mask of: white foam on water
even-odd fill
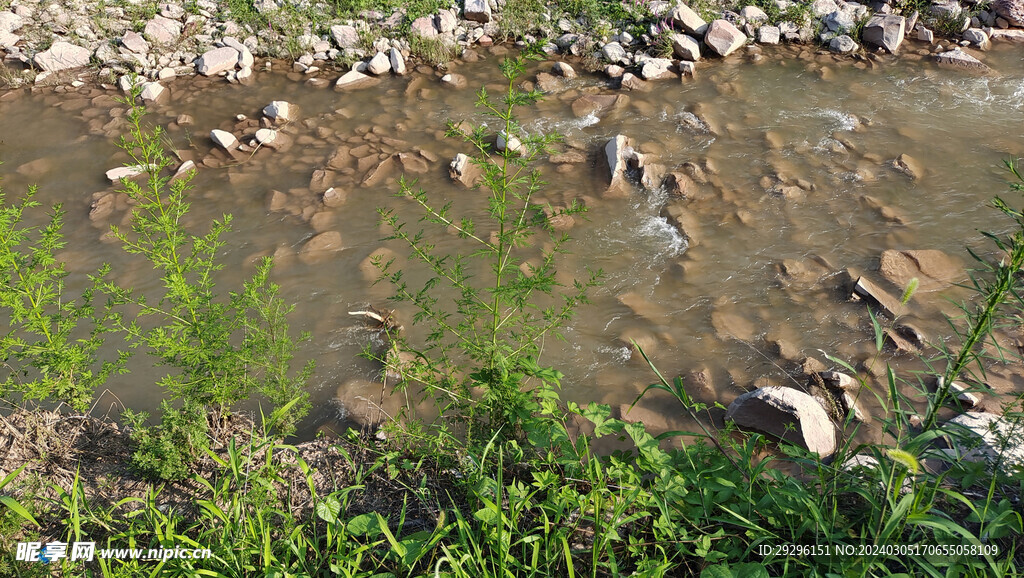
[[[622,346],[618,347],[608,346],[597,346],[596,351],[599,355],[611,357],[616,364],[623,364],[629,361],[632,355],[632,351],[630,347]]]
[[[659,216],[647,216],[641,222],[634,232],[634,239],[646,247],[653,249],[653,253],[648,268],[660,267],[664,260],[682,254],[688,246],[686,239],[681,235],[677,228],[668,223],[666,218]]]
[[[815,109],[816,116],[832,122],[829,125],[831,129],[829,132],[833,132],[839,130],[843,130],[847,131],[852,130],[859,124],[859,119],[854,115],[831,107],[826,109]]]

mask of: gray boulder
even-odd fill
[[[617,42],[611,42],[602,47],[601,52],[604,58],[611,63],[626,62],[626,50]]]
[[[775,26],[762,26],[757,29],[757,41],[763,44],[774,45],[779,44],[781,37],[781,33],[779,27]]]
[[[863,30],[862,40],[867,44],[884,48],[889,52],[895,54],[904,40],[906,19],[901,16],[891,14],[885,15],[876,14],[868,21]]]
[[[740,396],[729,405],[725,419],[745,428],[755,429],[806,448],[824,458],[834,454],[836,447],[835,429],[825,410],[819,401],[810,395],[792,388],[768,386],[747,393]]]
[[[1009,24],[1019,27],[1024,27],[1024,0],[994,0],[992,7],[996,14],[1006,20]]]
[[[707,32],[704,38],[704,43],[714,52],[723,57],[727,56],[742,46],[748,38],[731,23],[723,19],[719,19],[712,22],[708,27]]]
[[[63,41],[57,41],[50,48],[36,55],[34,61],[39,68],[47,72],[55,72],[88,66],[92,52],[88,49]]]
[[[850,36],[843,34],[832,39],[829,45],[830,50],[835,53],[842,54],[849,54],[854,52],[859,48],[855,41]]]

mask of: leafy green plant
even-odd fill
[[[77,411],[84,411],[91,402],[95,391],[111,374],[123,372],[128,355],[124,352],[117,352],[105,361],[100,349],[119,318],[108,302],[97,305],[97,290],[102,286],[109,267],[105,266],[90,279],[93,284],[78,297],[66,294],[65,280],[68,274],[57,253],[67,244],[63,238],[63,212],[60,206],[55,207],[46,226],[41,228],[24,226],[25,213],[40,205],[33,199],[37,190],[32,187],[18,205],[8,205],[0,191],[0,309],[8,319],[10,329],[0,337],[0,355],[6,375],[0,385],[0,395],[8,397],[13,393],[21,394],[23,398],[67,403]]]
[[[140,318],[120,325],[132,347],[142,347],[161,364],[175,369],[159,381],[171,399],[182,401],[179,407],[164,401],[162,424],[153,432],[142,426],[144,417],[128,412],[140,446],[135,459],[142,470],[161,477],[182,476],[188,460],[205,446],[206,414],[212,410],[217,418],[226,414],[233,405],[256,394],[263,394],[278,408],[297,398],[279,424],[284,432],[292,431],[296,422],[309,410],[308,394],[302,390],[313,369],[313,361],[293,376],[289,369],[296,345],[289,332],[286,317],[293,308],[278,297],[279,287],[268,280],[273,262],[266,257],[239,292],[230,292],[227,299],[218,299],[215,276],[224,266],[216,259],[225,242],[220,237],[230,229],[230,214],[213,223],[207,235],[190,234],[182,223],[190,208],[187,197],[192,175],[174,179],[163,172],[173,163],[165,151],[160,127],[148,131],[142,124],[144,108],[136,104],[134,91],[129,97],[129,136],[121,139],[120,146],[131,158],[130,164],[146,168],[146,186],[124,179],[124,191],[135,203],[128,232],[112,226],[112,232],[129,254],[140,255],[160,273],[164,292],[156,299],[106,281],[102,287],[120,304],[136,307]]]
[[[395,301],[410,303],[417,311],[412,322],[428,324],[429,331],[423,344],[414,344],[402,336],[392,336],[392,354],[385,359],[391,370],[402,375],[405,383],[420,383],[434,398],[442,412],[452,410],[455,418],[472,428],[474,419],[485,418],[493,431],[521,420],[528,396],[523,389],[531,376],[543,380],[551,371],[542,369],[537,361],[544,340],[570,319],[577,306],[587,302],[587,290],[597,283],[599,272],[566,288],[555,281],[556,258],[568,237],[554,233],[542,208],[532,200],[544,184],[538,171],[529,169],[529,164],[549,149],[557,137],[547,134],[527,135],[515,118],[515,108],[535,103],[542,95],[536,91],[526,92],[516,89],[514,81],[525,70],[526,56],[503,60],[501,68],[508,92],[497,102],[482,88],[478,94],[478,105],[499,122],[500,134],[488,135],[483,125],[469,132],[450,122],[447,135],[460,138],[477,150],[472,162],[482,171],[482,187],[490,192],[487,224],[479,224],[471,218],[453,216],[450,203],[437,208],[425,192],[402,179],[399,197],[411,200],[423,210],[422,220],[454,231],[474,249],[456,254],[439,254],[421,231],[412,232],[393,209],[379,209],[382,222],[393,231],[391,238],[407,243],[415,260],[425,265],[432,277],[422,288],[414,289],[405,281],[404,271],[393,269],[393,262],[378,262],[383,276],[395,287]],[[552,248],[542,252],[539,262],[529,263],[522,254],[540,230],[546,233]],[[436,285],[445,284],[458,296],[451,305],[433,294]],[[583,209],[575,204],[563,211],[546,208],[551,214],[578,213]],[[538,298],[557,298],[556,304],[542,307]],[[408,362],[398,363],[404,352],[413,354]],[[478,404],[471,395],[475,389],[483,393]],[[506,145],[499,147],[492,138]]]

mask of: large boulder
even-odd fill
[[[834,454],[836,447],[835,429],[821,403],[810,395],[792,388],[768,386],[743,394],[731,403],[724,418],[742,427],[757,430],[806,448],[824,458]]]
[[[993,0],[992,7],[995,12],[1013,26],[1024,27],[1024,0]]]
[[[732,24],[728,21],[723,19],[714,20],[708,27],[704,38],[704,42],[712,51],[721,56],[727,56],[745,44],[747,37]]]
[[[963,434],[954,440],[955,447],[965,461],[985,461],[991,465],[999,460],[1005,473],[1011,473],[1017,468],[1024,467],[1024,445],[1021,440],[1024,439],[1024,425],[1020,422],[989,413],[975,412],[965,412],[946,423],[952,425]]]
[[[678,4],[669,12],[669,21],[678,26],[688,33],[698,35],[704,35],[708,27],[706,21],[694,11],[684,4]]]
[[[197,61],[197,72],[205,76],[213,76],[225,71],[233,70],[237,64],[239,59],[239,53],[236,49],[229,46],[225,46],[205,52]]]
[[[682,34],[672,34],[673,55],[682,60],[694,62],[700,60],[700,46],[698,41],[690,36]]]
[[[39,68],[47,72],[55,72],[88,66],[92,52],[88,49],[63,41],[54,42],[50,48],[36,55],[34,61]]]
[[[883,48],[895,55],[904,39],[905,33],[906,19],[902,16],[891,14],[884,15],[876,14],[869,19],[862,32],[862,39],[865,44]]]
[[[488,23],[491,19],[491,10],[488,0],[465,0],[464,7],[464,19],[482,23]]]

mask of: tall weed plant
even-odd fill
[[[383,277],[395,287],[394,301],[409,304],[415,311],[412,323],[428,327],[426,338],[417,343],[401,334],[389,334],[390,352],[383,359],[391,372],[401,375],[403,384],[418,384],[435,401],[442,416],[455,418],[469,439],[486,441],[490,433],[504,427],[508,435],[525,416],[530,378],[542,384],[555,374],[539,364],[545,340],[555,338],[579,305],[587,303],[587,291],[598,283],[600,272],[590,272],[587,278],[564,287],[556,279],[556,263],[568,236],[554,232],[544,210],[553,215],[582,213],[583,208],[575,203],[565,210],[555,210],[534,200],[544,184],[538,171],[529,167],[558,139],[552,134],[527,134],[516,118],[516,108],[532,105],[542,97],[538,91],[522,91],[514,85],[531,57],[530,53],[503,60],[500,69],[508,87],[505,94],[496,98],[481,88],[476,104],[501,127],[494,135],[483,124],[467,131],[464,124],[449,123],[447,135],[461,139],[476,151],[471,161],[482,173],[481,189],[489,193],[485,220],[456,214],[451,204],[437,205],[424,190],[403,179],[398,197],[412,201],[422,212],[419,221],[453,232],[469,246],[457,253],[442,254],[421,229],[414,231],[395,209],[379,209],[381,221],[393,232],[390,238],[406,243],[415,261],[425,267],[430,277],[421,287],[410,286],[403,271],[390,262],[377,261]],[[538,236],[549,243],[536,260],[529,260],[529,249],[536,246]],[[453,302],[438,296],[439,286],[456,295]],[[485,422],[482,433],[473,428]]]
[[[161,276],[162,292],[154,297],[107,281],[102,287],[120,305],[133,307],[139,315],[129,323],[117,323],[132,348],[143,348],[158,364],[172,369],[158,382],[166,393],[159,427],[144,426],[145,416],[127,411],[139,447],[134,460],[146,472],[162,478],[184,477],[193,458],[205,448],[207,416],[211,411],[217,419],[226,415],[234,405],[257,394],[266,397],[276,407],[290,408],[278,423],[287,434],[310,407],[305,386],[314,366],[312,361],[296,373],[290,367],[296,343],[290,335],[286,317],[293,309],[278,296],[279,287],[268,280],[273,260],[264,257],[253,276],[236,291],[218,295],[217,274],[224,266],[218,257],[225,244],[221,237],[230,230],[231,215],[215,220],[206,234],[198,236],[185,229],[184,218],[191,208],[187,195],[195,172],[173,178],[166,172],[173,162],[165,150],[160,126],[148,130],[143,124],[145,108],[137,104],[137,89],[127,97],[129,135],[120,139],[120,147],[131,157],[130,164],[143,168],[147,178],[143,184],[124,178],[122,191],[134,202],[128,231],[112,226],[112,232],[128,254],[142,256]]]

